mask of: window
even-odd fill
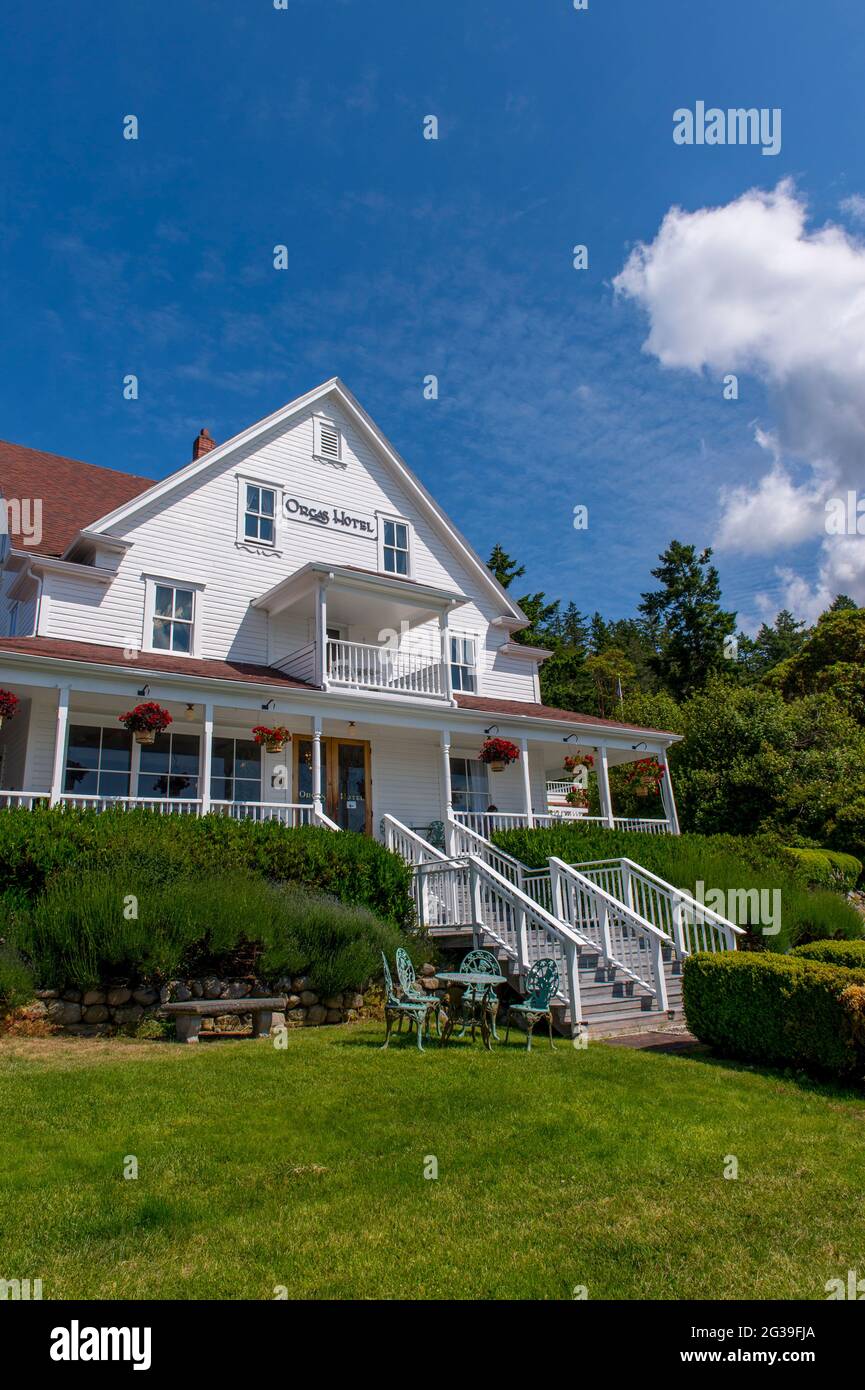
[[[194,590],[156,583],[154,587],[154,603],[152,625],[152,649],[191,654],[193,648]]]
[[[477,640],[473,637],[450,635],[450,653],[452,688],[456,691],[475,692],[477,687],[476,675],[477,659]]]
[[[17,635],[19,612],[19,602],[11,602],[9,608],[9,626],[8,635],[13,636]]]
[[[148,798],[175,798],[194,799],[198,797],[198,779],[200,742],[198,736],[166,732],[157,736],[154,745],[141,745],[137,796]]]
[[[314,457],[333,462],[342,462],[341,448],[342,438],[339,428],[332,422],[316,415],[314,419]]]
[[[409,572],[409,529],[407,523],[395,520],[383,520],[383,570],[388,573],[407,576]]]
[[[68,737],[64,789],[66,793],[86,795],[128,797],[130,793],[130,780],[132,745],[132,735],[125,730],[95,726],[71,724]]]
[[[262,748],[251,740],[227,738],[216,738],[213,742],[212,754],[211,797],[217,801],[242,802],[255,802],[262,800],[261,781]]]
[[[245,540],[273,546],[275,538],[275,490],[255,484],[247,483],[245,487],[245,505],[243,527],[243,536]]]
[[[486,765],[475,759],[451,756],[450,760],[453,807],[455,811],[468,811],[481,812],[486,811],[489,803],[489,795]]]

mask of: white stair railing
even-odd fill
[[[684,890],[678,888],[629,858],[623,858],[577,864],[578,871],[635,911],[672,939],[680,956],[685,956],[697,950],[720,951],[737,949],[737,939],[745,934],[744,929],[706,906]]]
[[[477,941],[490,941],[515,962],[523,984],[534,961],[551,957],[559,968],[559,986],[555,997],[570,1008],[570,1030],[576,1035],[582,1026],[578,965],[578,949],[593,946],[589,939],[548,912],[518,887],[475,854],[454,860],[429,860],[415,865],[420,926],[429,929],[457,925],[470,926]],[[460,916],[457,923],[449,915],[454,909]]]
[[[484,862],[517,886],[547,911],[552,911],[552,899],[549,868],[533,869],[499,848],[463,821],[455,819],[452,823],[452,843],[455,856],[475,854]]]
[[[668,1005],[663,948],[673,946],[671,939],[646,919],[578,870],[554,856],[550,861],[555,914],[590,941],[605,965],[612,966],[655,998],[659,1010],[666,1012]]]

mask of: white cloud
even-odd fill
[[[865,196],[858,194],[852,194],[841,201],[839,205],[840,209],[852,219],[859,222],[865,223]]]
[[[675,206],[667,213],[653,243],[636,246],[614,283],[617,292],[638,302],[649,314],[650,330],[643,348],[666,367],[718,373],[753,373],[765,383],[778,418],[774,431],[756,430],[756,440],[773,458],[769,470],[755,483],[722,490],[717,546],[746,553],[778,551],[821,536],[819,578],[812,586],[789,570],[779,570],[790,608],[810,616],[840,588],[865,603],[865,537],[828,537],[825,532],[825,500],[865,484],[865,245],[840,227],[831,225],[809,232],[806,207],[789,180],[770,192],[752,190],[727,205],[689,213]],[[865,214],[865,197],[844,200],[851,215]]]

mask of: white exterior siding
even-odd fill
[[[529,701],[537,698],[533,664],[498,654],[508,634],[488,625],[503,609],[442,533],[414,503],[389,466],[343,412],[328,403],[324,413],[336,421],[343,433],[343,464],[325,463],[312,457],[314,408],[258,438],[254,444],[196,475],[112,531],[132,544],[109,587],[55,572],[46,574],[39,635],[133,648],[150,645],[144,625],[145,576],[150,575],[200,585],[201,620],[199,657],[267,663],[305,645],[313,634],[290,610],[276,616],[269,633],[267,613],[250,607],[251,601],[310,561],[380,571],[379,540],[280,518],[274,549],[237,543],[238,477],[269,484],[289,496],[297,496],[365,516],[400,516],[411,524],[411,579],[466,595],[468,602],[452,611],[452,629],[479,638],[479,693]],[[350,633],[351,640],[378,640],[378,628]]]

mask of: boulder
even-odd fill
[[[145,1007],[149,1007],[160,1001],[160,994],[155,989],[143,987],[133,991],[133,1000]]]
[[[424,963],[421,968],[421,975],[427,977],[434,977],[436,974],[436,966],[430,963]]]
[[[192,997],[196,998],[200,998],[204,997],[204,985],[202,981],[197,979],[192,981],[190,985]]]
[[[327,1012],[323,1006],[317,1004],[308,1008],[305,1021],[308,1026],[319,1025],[325,1022]]]
[[[323,1000],[324,1007],[329,1010],[341,1011],[343,1004],[343,999],[341,994],[336,996],[332,996]]]
[[[40,990],[36,991],[36,998],[43,1000],[50,1000],[59,998],[60,994],[59,990],[53,989],[49,989],[45,990]]]
[[[97,1003],[85,1007],[83,1013],[83,1021],[88,1024],[98,1024],[107,1022],[109,1018],[109,1011],[105,1004]]]
[[[234,981],[229,984],[227,997],[231,999],[236,999],[245,997],[249,995],[251,986],[248,982],[240,981]]]
[[[104,991],[96,990],[89,990],[85,992],[81,1001],[85,1007],[92,1006],[101,1005],[106,1002],[106,995]]]
[[[115,1008],[113,1012],[113,1018],[116,1023],[125,1025],[139,1021],[143,1015],[144,1011],[143,1007],[139,1004],[135,1003],[126,1003]]]
[[[306,1010],[302,1008],[294,1008],[289,1010],[286,1016],[288,1022],[295,1023],[304,1023],[306,1018]]]
[[[70,1002],[80,1003],[82,999],[82,995],[81,991],[74,989],[68,989],[63,991],[62,998]]]
[[[208,977],[203,980],[204,997],[208,999],[217,999],[222,997],[222,993],[224,986],[222,981],[214,977]]]
[[[132,992],[128,988],[122,987],[115,987],[107,991],[106,1001],[109,1006],[113,1008],[126,1004],[132,998]]]
[[[296,1009],[300,1004],[300,997],[295,994],[289,994],[287,997],[287,1007],[290,1009]]]
[[[309,982],[308,977],[303,976],[293,978],[291,985],[292,991],[296,993],[300,993],[307,989]]]
[[[80,1023],[82,1015],[82,1010],[79,1004],[62,1000],[50,1001],[47,1007],[48,1016],[51,1022],[64,1026]]]
[[[300,995],[300,1000],[302,1005],[307,1008],[318,1005],[319,1001],[318,995],[309,990],[303,990]]]
[[[327,1009],[325,1019],[325,1023],[330,1024],[338,1024],[342,1022],[342,1009]]]

